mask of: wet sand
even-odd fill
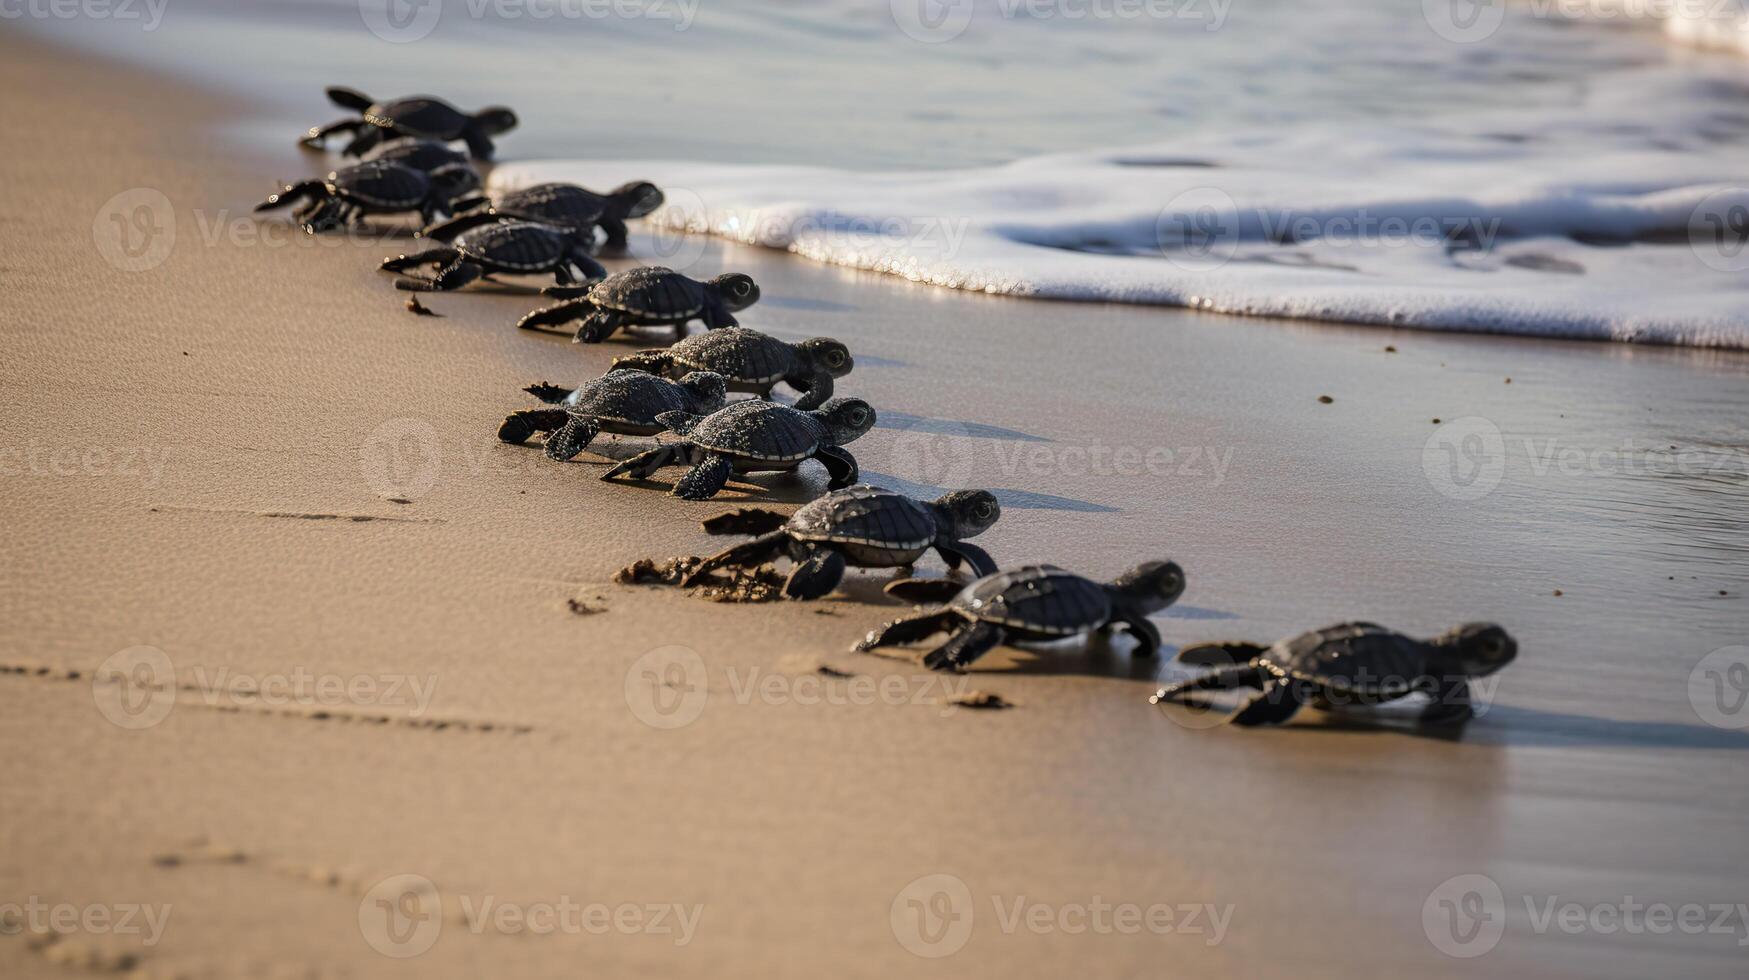
[[[1737,976],[1749,923],[1691,936],[1543,923],[1545,907],[1749,902],[1749,740],[1744,709],[1707,711],[1709,652],[1747,642],[1744,355],[1337,328],[955,294],[721,243],[705,244],[696,269],[749,271],[766,296],[741,321],[782,336],[837,335],[860,362],[840,389],[875,403],[885,424],[853,447],[868,480],[920,492],[961,485],[998,489],[1006,514],[979,542],[1005,563],[1040,559],[1106,577],[1143,558],[1172,556],[1191,578],[1181,606],[1158,619],[1170,646],[1233,636],[1260,640],[1352,617],[1429,634],[1464,619],[1495,619],[1520,638],[1520,661],[1499,676],[1488,713],[1454,740],[1304,721],[1280,732],[1213,729],[1146,704],[1164,665],[1130,660],[1128,642],[990,655],[965,679],[934,677],[908,661],[847,653],[862,631],[901,612],[866,574],[823,604],[724,605],[610,581],[631,560],[712,550],[695,521],[750,500],[802,501],[825,479],[813,468],[699,505],[597,481],[599,456],[558,465],[492,437],[529,382],[576,383],[638,345],[634,337],[588,349],[509,327],[535,301],[514,291],[428,298],[442,318],[412,317],[374,264],[403,241],[310,241],[248,214],[274,182],[326,167],[285,142],[246,153],[213,135],[248,106],[5,34],[0,50],[6,132],[42,134],[11,144],[3,189],[5,527],[0,690],[0,901],[170,906],[160,942],[81,929],[59,940],[0,935],[0,970],[13,977],[133,967],[155,976],[937,975],[1284,975]],[[628,917],[603,931],[469,926],[485,899],[525,910],[597,903]],[[399,874],[433,882],[442,918],[383,917],[373,887]],[[98,671],[114,654],[151,646],[174,667],[128,688]],[[1475,881],[1492,880],[1476,920],[1444,919]],[[975,689],[1016,705],[984,712],[947,703]],[[1641,473],[1648,450],[1674,453],[1689,472]],[[1153,930],[1121,917],[1099,905],[1154,909]],[[288,699],[277,678],[317,685]],[[267,683],[260,696],[213,689]]]

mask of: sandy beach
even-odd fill
[[[1279,731],[1240,732],[1148,705],[1169,660],[1132,660],[1127,638],[1035,652],[1001,648],[961,678],[847,649],[866,630],[905,611],[865,572],[824,603],[723,604],[612,580],[632,560],[714,551],[697,521],[745,503],[797,504],[822,489],[821,470],[739,484],[712,504],[685,504],[650,486],[604,485],[600,455],[560,465],[492,436],[531,383],[577,384],[657,335],[585,347],[511,328],[537,298],[509,288],[427,298],[437,317],[412,316],[375,263],[409,242],[393,235],[313,239],[249,212],[275,185],[332,165],[283,142],[239,145],[263,124],[258,105],[9,32],[0,38],[8,151],[0,193],[5,559],[0,597],[0,906],[101,909],[132,924],[5,928],[0,972],[12,977],[743,976],[1325,976],[1740,977],[1749,936],[1749,709],[1731,699],[1731,664],[1749,663],[1748,354],[1299,324],[1134,306],[1052,303],[954,292],[710,240],[696,267],[749,272],[765,295],[741,322],[787,339],[830,334],[850,344],[859,365],[839,390],[871,401],[884,421],[854,447],[865,480],[930,496],[961,485],[997,490],[1005,515],[979,542],[1006,564],[1037,559],[1105,578],[1146,557],[1178,560],[1190,580],[1181,604],[1157,618],[1169,648],[1228,637],[1262,641],[1356,617],[1427,635],[1469,619],[1503,623],[1521,646],[1460,738],[1305,719]],[[1635,903],[1703,910],[1704,930],[1604,915]],[[1446,918],[1480,893],[1479,933]],[[1014,707],[984,711],[953,703],[977,691]]]

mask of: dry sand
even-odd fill
[[[402,243],[311,241],[248,215],[273,180],[321,168],[288,144],[240,149],[215,134],[248,107],[6,34],[0,40],[6,153],[0,211],[5,561],[0,685],[0,902],[169,908],[160,940],[80,927],[58,940],[0,935],[0,975],[138,969],[152,976],[1246,976],[1740,976],[1746,925],[1698,936],[1538,924],[1547,904],[1749,902],[1749,735],[1704,723],[1690,702],[1690,673],[1710,651],[1745,641],[1744,358],[1714,353],[1351,330],[964,296],[712,243],[697,266],[751,271],[767,296],[742,322],[787,336],[836,334],[860,356],[843,389],[877,404],[889,424],[854,446],[869,479],[901,486],[980,485],[1003,490],[1006,517],[980,542],[1005,562],[1039,558],[1105,576],[1142,557],[1174,556],[1190,573],[1184,608],[1160,619],[1170,645],[1234,635],[1259,639],[1360,615],[1425,633],[1474,617],[1504,622],[1522,642],[1489,712],[1457,741],[1310,723],[1263,733],[1189,727],[1145,703],[1163,667],[1129,660],[1127,642],[1038,653],[999,650],[963,680],[844,651],[857,634],[901,609],[880,602],[873,575],[823,604],[720,605],[610,581],[631,559],[706,551],[695,520],[726,509],[598,483],[599,458],[561,466],[491,436],[525,383],[581,381],[634,342],[585,349],[509,328],[532,301],[514,292],[430,298],[443,319],[412,317],[373,262]],[[1440,495],[1422,465],[1432,417],[1494,422],[1510,448],[1500,488],[1473,502]],[[486,900],[516,908],[699,909],[688,933],[585,918],[545,935],[467,922]],[[1487,875],[1505,932],[1443,954],[1434,942],[1455,875]],[[107,657],[142,645],[160,650],[175,672],[158,691],[91,682]],[[1698,475],[1642,476],[1594,451],[1669,445],[1716,464]],[[388,917],[371,888],[397,874],[431,881],[442,917]],[[1171,909],[1173,926],[1126,935],[1077,914],[1097,903]],[[211,690],[296,676],[361,685],[287,702]],[[1571,473],[1531,465],[1549,443],[1585,457]],[[822,476],[765,481],[776,500],[803,500]],[[946,703],[973,690],[998,694],[1016,707],[982,712]]]

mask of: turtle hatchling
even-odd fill
[[[572,184],[545,183],[506,193],[495,198],[479,197],[456,202],[457,216],[426,228],[423,235],[445,242],[470,229],[505,220],[525,220],[590,231],[599,226],[606,235],[605,248],[623,252],[627,244],[627,220],[644,217],[662,204],[665,196],[654,184],[641,181],[625,184],[604,196]]]
[[[1147,616],[1171,605],[1185,590],[1185,578],[1179,566],[1167,560],[1144,563],[1105,585],[1049,565],[1032,565],[992,574],[966,585],[942,608],[894,621],[869,634],[852,649],[865,652],[882,646],[916,642],[937,633],[948,632],[951,638],[923,658],[924,665],[935,670],[960,670],[1006,640],[1044,642],[1116,627],[1128,631],[1139,643],[1134,656],[1155,656],[1162,638]]]
[[[624,475],[643,480],[663,466],[680,463],[693,467],[673,486],[672,495],[685,499],[704,500],[720,491],[733,473],[790,471],[806,459],[817,459],[830,473],[829,489],[839,489],[855,483],[858,472],[856,460],[842,446],[866,433],[876,423],[875,409],[858,398],[837,398],[810,412],[775,403],[751,400],[735,402],[707,416],[681,412],[664,413],[657,419],[683,439],[665,444],[624,461],[607,471],[602,480]]]
[[[563,302],[534,311],[524,316],[517,326],[526,329],[550,327],[581,319],[574,341],[594,344],[606,339],[623,326],[672,325],[683,336],[687,322],[699,318],[710,330],[738,325],[732,314],[751,305],[759,299],[759,288],[749,276],[732,272],[701,282],[664,267],[652,266],[632,269],[609,277],[591,287],[561,287],[544,290],[550,295],[568,298]]]
[[[466,166],[469,162],[468,156],[439,141],[409,137],[396,139],[379,144],[360,158],[366,162],[382,161],[399,164],[429,173],[443,167],[454,165]],[[457,200],[451,211],[458,211],[463,207],[464,201]],[[479,198],[467,198],[468,203]]]
[[[553,433],[546,441],[545,454],[554,460],[568,460],[582,452],[599,432],[605,432],[648,437],[666,429],[656,418],[666,412],[711,413],[724,406],[726,387],[722,376],[708,372],[692,372],[675,381],[636,371],[614,370],[573,390],[542,383],[524,390],[557,407],[514,412],[499,427],[498,437],[508,443],[522,443],[536,431]]]
[[[346,133],[354,137],[342,152],[349,156],[358,156],[369,151],[387,137],[414,137],[445,141],[465,141],[472,157],[479,160],[491,160],[494,150],[491,138],[515,127],[519,121],[512,110],[502,107],[489,107],[473,114],[465,113],[443,100],[429,96],[414,96],[379,102],[357,91],[341,87],[331,87],[325,90],[330,102],[360,114],[310,129],[301,140],[306,146],[321,148],[331,134]]]
[[[461,288],[479,278],[496,274],[533,274],[552,273],[559,283],[572,283],[579,277],[586,280],[603,278],[607,271],[591,256],[586,235],[575,230],[528,222],[512,222],[491,225],[460,234],[451,245],[385,259],[380,266],[383,271],[402,272],[429,264],[442,267],[433,279],[398,278],[396,287],[407,291],[447,291]]]
[[[767,400],[775,386],[782,381],[803,394],[794,405],[806,411],[817,407],[833,396],[835,379],[849,375],[855,363],[846,345],[832,338],[818,337],[791,344],[748,328],[730,327],[685,337],[668,348],[646,350],[614,359],[613,367],[647,371],[672,377],[691,370],[711,370],[725,376],[731,391],[754,393]]]
[[[718,567],[759,565],[785,554],[796,564],[782,591],[791,599],[815,599],[830,593],[840,582],[847,565],[871,568],[908,567],[933,547],[952,569],[968,563],[979,576],[997,571],[988,553],[964,540],[986,531],[1001,515],[996,496],[985,490],[958,490],[928,502],[864,484],[833,491],[807,504],[788,517],[769,511],[743,511],[725,516],[729,522],[705,522],[707,532],[730,525],[739,533],[765,531],[753,539],[712,556],[689,572],[681,584],[689,585]]]
[[[452,199],[478,187],[479,177],[468,165],[448,165],[428,173],[392,162],[376,161],[356,164],[331,172],[326,179],[304,181],[286,186],[255,207],[256,213],[296,205],[295,217],[306,232],[314,233],[358,222],[364,215],[418,212],[427,224],[439,214],[447,214]]]
[[[1229,724],[1249,726],[1285,723],[1304,705],[1325,708],[1379,704],[1422,692],[1434,699],[1419,720],[1431,724],[1459,723],[1473,717],[1468,679],[1490,675],[1516,658],[1517,647],[1512,637],[1497,624],[1479,623],[1464,624],[1430,640],[1419,640],[1368,622],[1350,622],[1308,632],[1265,647],[1247,643],[1206,644],[1182,651],[1179,662],[1219,667],[1203,675],[1163,687],[1151,699],[1154,703],[1183,701],[1194,692],[1243,688],[1257,689],[1228,719]]]

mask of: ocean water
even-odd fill
[[[288,134],[338,114],[319,97],[322,84],[346,84],[385,96],[431,90],[464,105],[511,103],[525,124],[503,138],[498,188],[554,179],[609,186],[634,177],[661,182],[671,202],[651,219],[664,229],[717,235],[940,286],[1045,298],[1177,305],[1230,314],[1749,349],[1749,22],[1741,0],[897,0],[746,0],[386,0],[222,3],[194,0],[162,7],[161,23],[40,22],[63,37],[249,93],[271,109],[249,135]],[[681,265],[701,250],[679,235],[655,259]]]

